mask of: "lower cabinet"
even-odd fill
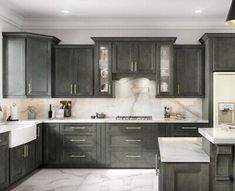
[[[10,183],[14,183],[15,182],[24,176],[32,171],[36,168],[35,159],[35,141],[33,141],[26,144],[15,147],[10,149]]]
[[[159,191],[208,191],[209,189],[209,163],[160,163],[159,176]]]
[[[4,134],[0,134],[0,190],[4,190],[9,184],[9,152],[8,135],[10,134],[6,133],[2,133]]]
[[[125,124],[109,124],[106,128],[106,159],[107,167],[120,168],[153,168],[155,165],[155,156],[158,152],[158,137],[165,136],[165,126],[157,124],[137,124],[127,123]]]

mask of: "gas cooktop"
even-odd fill
[[[118,116],[117,115],[116,120],[152,120],[152,116]]]

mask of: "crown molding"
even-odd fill
[[[218,30],[222,29],[223,30],[235,30],[235,27],[227,26],[222,19],[215,19],[193,20],[186,19],[188,20],[178,19],[167,19],[145,18],[118,18],[120,19],[114,18],[104,18],[76,19],[75,18],[69,19],[59,19],[55,18],[45,19],[39,19],[36,18],[32,19],[24,19],[22,30],[50,29],[74,29],[87,30],[92,29],[103,30],[101,29],[110,30],[114,29],[119,30],[152,30],[161,29],[159,30],[168,29],[199,29]]]
[[[21,30],[23,24],[24,18],[17,14],[12,12],[8,9],[4,7],[3,8],[0,4],[0,19],[9,24],[12,25]]]

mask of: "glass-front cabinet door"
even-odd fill
[[[161,96],[165,97],[169,96],[170,97],[174,95],[173,78],[174,73],[173,60],[173,44],[171,43],[160,43],[158,44],[157,53],[157,88],[156,86],[157,91],[156,96],[161,97]]]
[[[111,60],[111,43],[107,42],[96,42],[95,45],[95,96],[106,97],[112,97],[112,79]]]

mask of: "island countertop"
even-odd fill
[[[199,133],[209,141],[214,144],[235,144],[235,129],[230,129],[226,127],[221,128],[219,127],[215,128],[199,128]]]
[[[160,150],[161,162],[172,163],[188,162],[197,163],[197,162],[201,163],[205,163],[210,162],[210,158],[209,157],[202,148],[202,138],[192,138],[186,137],[188,138],[182,137],[160,137],[162,138],[158,138],[159,146]]]

